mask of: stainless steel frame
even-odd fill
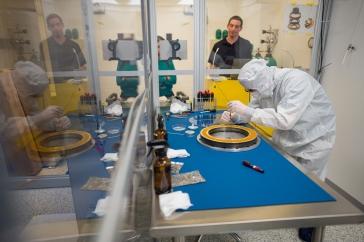
[[[206,0],[195,0],[194,3],[194,49],[195,47],[194,56],[194,87],[193,92],[194,98],[196,97],[198,90],[204,90],[205,72],[205,65],[204,61],[205,51],[206,16]]]
[[[99,71],[97,58],[95,38],[95,31],[93,17],[93,10],[92,1],[86,0],[82,0],[81,4],[83,12],[84,21],[85,23],[85,37],[87,41],[87,48],[86,49],[88,53],[89,68],[92,70],[88,71],[89,76],[89,80],[91,80],[92,86],[94,90],[93,90],[96,95],[97,101],[98,104],[100,100],[100,90]],[[97,104],[97,108],[99,108],[98,106]]]
[[[158,69],[159,71],[158,62],[158,51],[157,36],[156,17],[156,13],[155,0],[151,0],[147,1],[148,10],[149,10],[148,14],[149,32],[149,36],[150,38],[148,43],[150,48],[149,51],[150,54],[151,66],[152,84],[150,88],[152,89],[153,96],[150,98],[152,99],[154,104],[154,108],[157,110],[159,107],[159,82]]]

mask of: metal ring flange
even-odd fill
[[[71,130],[62,131],[56,132],[45,133],[36,138],[37,151],[44,154],[65,153],[69,154],[70,153],[77,152],[93,144],[92,141],[92,136],[88,133],[83,131]],[[58,138],[65,138],[63,139],[71,138],[75,138],[79,140],[68,144],[57,146],[47,146],[46,143],[52,141]]]
[[[219,148],[227,148],[236,149],[253,146],[258,143],[258,137],[257,132],[253,129],[244,126],[238,125],[231,125],[221,124],[219,125],[212,125],[201,130],[199,137],[199,141],[209,146]],[[239,138],[223,138],[214,136],[214,134],[219,132],[235,132],[243,135],[245,137]]]

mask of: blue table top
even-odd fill
[[[206,180],[205,183],[176,187],[173,191],[181,191],[189,193],[193,206],[188,210],[198,210],[232,208],[290,204],[315,202],[334,201],[335,199],[328,194],[296,168],[264,140],[260,142],[259,146],[252,150],[233,153],[213,150],[198,143],[196,136],[202,128],[196,129],[196,134],[190,137],[181,132],[172,130],[172,125],[178,123],[189,125],[188,118],[197,114],[193,114],[188,117],[176,118],[171,116],[166,122],[169,135],[168,143],[172,149],[186,149],[192,156],[185,158],[176,158],[172,161],[184,162],[181,173],[198,170]],[[103,145],[103,152],[99,144],[90,150],[78,156],[69,159],[68,166],[75,209],[77,219],[95,218],[94,210],[98,200],[106,196],[106,192],[80,190],[91,176],[102,177],[109,177],[104,165],[100,160],[104,152],[113,152],[112,145],[120,140],[119,135],[109,136]],[[75,129],[83,129],[91,133],[93,137],[97,137],[94,131],[96,129],[95,120],[90,118],[81,120],[81,125]],[[121,129],[120,120],[105,120],[105,130]],[[265,170],[264,175],[242,165],[242,160],[247,160]],[[203,114],[197,123],[201,125],[208,125],[214,114]]]
[[[166,124],[168,133],[168,141],[170,148],[177,149],[187,149],[191,156],[186,158],[176,158],[171,160],[185,163],[180,172],[180,173],[189,172],[198,169],[207,182],[173,188],[174,191],[182,191],[188,193],[193,205],[187,210],[199,210],[233,208],[262,206],[318,202],[334,201],[335,199],[299,170],[280,154],[269,144],[262,139],[258,147],[251,150],[238,152],[232,152],[218,151],[202,145],[197,141],[196,137],[201,129],[201,125],[196,131],[195,135],[191,137],[183,135],[185,131],[178,132],[172,129],[172,125],[178,123],[189,125],[188,119],[192,116],[198,116],[199,124],[209,124],[209,119],[213,119],[214,114],[203,114],[204,118],[199,114],[193,114],[184,118],[171,116],[166,120]],[[265,170],[263,174],[242,165],[242,160],[247,160]]]
[[[68,160],[68,167],[73,198],[76,216],[77,219],[85,219],[98,217],[93,212],[96,206],[98,200],[105,197],[107,193],[103,191],[97,191],[81,190],[81,188],[91,176],[100,177],[109,177],[109,175],[105,168],[104,163],[99,160],[103,155],[103,153],[116,152],[111,149],[113,144],[120,141],[120,134],[110,135],[109,133],[107,138],[103,140],[103,144],[101,144],[100,140],[96,140],[96,143],[94,147],[86,152],[79,155]],[[96,127],[95,117],[82,117],[79,124],[73,120],[72,121],[73,125],[78,129],[83,129],[91,134],[95,139],[96,135],[94,131]],[[117,129],[121,130],[121,119],[111,120],[103,119],[104,124],[104,130]]]

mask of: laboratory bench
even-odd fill
[[[318,232],[315,236],[316,241],[322,240],[322,233],[325,225],[360,223],[364,221],[364,211],[356,206],[340,193],[311,174],[307,173],[302,166],[282,153],[267,140],[261,136],[258,146],[253,149],[239,152],[229,152],[214,150],[199,143],[196,138],[202,127],[211,124],[216,117],[216,113],[204,113],[195,112],[185,115],[171,115],[165,118],[169,146],[174,149],[187,149],[191,156],[184,158],[175,158],[171,160],[184,163],[180,173],[198,170],[206,181],[201,183],[173,188],[173,191],[181,191],[189,193],[192,205],[187,211],[177,211],[169,219],[164,219],[160,214],[157,196],[152,192],[150,235],[155,238],[174,237],[178,241],[184,241],[185,236],[192,235],[235,232],[244,230],[269,229],[292,227],[316,227]],[[101,221],[93,212],[98,200],[106,196],[106,192],[81,190],[90,176],[109,177],[104,164],[99,160],[104,152],[115,152],[111,145],[120,141],[120,137],[110,137],[102,145],[104,150],[100,150],[100,144],[80,155],[69,159],[68,166],[79,236],[84,236],[97,233],[97,227]],[[177,124],[189,127],[191,118],[200,119],[199,126],[194,135],[186,135],[184,131],[177,131],[172,128]],[[105,130],[120,128],[120,119],[114,120],[105,120]],[[265,170],[263,174],[242,165],[242,160],[247,160]],[[133,234],[132,221],[125,230]],[[95,135],[93,128],[88,131]],[[66,230],[55,234],[67,233]],[[152,181],[147,185],[152,188]]]

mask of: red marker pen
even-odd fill
[[[243,165],[252,169],[258,172],[263,173],[264,173],[264,170],[261,168],[255,165],[253,165],[249,162],[247,161],[243,161]]]

